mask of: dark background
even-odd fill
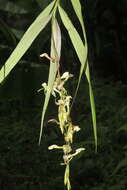
[[[97,116],[98,144],[98,154],[94,150],[94,141],[92,127],[91,115],[87,82],[85,76],[82,77],[79,92],[76,101],[72,110],[72,119],[75,124],[80,126],[82,130],[78,134],[74,140],[74,148],[84,146],[87,150],[72,161],[71,168],[71,175],[72,189],[77,190],[126,190],[127,188],[127,127],[127,43],[127,0],[112,0],[108,1],[102,0],[81,0],[82,8],[88,43],[89,51],[88,57],[90,66],[93,87],[95,99]],[[45,58],[40,59],[39,55],[45,52],[49,54],[50,48],[51,27],[50,23],[43,32],[39,35],[30,48],[0,87],[0,189],[3,190],[37,190],[42,189],[47,190],[49,189],[56,190],[64,189],[63,184],[64,167],[60,165],[62,158],[62,152],[52,151],[48,151],[48,146],[52,144],[62,144],[63,140],[56,127],[47,123],[48,119],[53,118],[57,118],[57,109],[52,98],[45,118],[43,136],[41,145],[38,147],[38,142],[42,110],[44,97],[43,92],[39,93],[36,91],[41,88],[41,84],[47,81],[49,67],[49,63]],[[24,33],[36,17],[51,1],[47,0],[0,0],[0,68],[3,65],[21,38]],[[68,92],[73,95],[77,83],[80,66],[80,64],[69,39],[67,32],[62,24],[58,15],[59,22],[62,34],[61,72],[69,71],[75,75],[67,85]],[[61,1],[62,5],[67,12],[81,36],[82,36],[81,28],[69,0]]]

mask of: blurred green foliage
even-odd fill
[[[73,185],[72,189],[77,189],[81,190],[85,189],[90,190],[94,190],[98,189],[103,190],[125,190],[127,186],[126,177],[127,179],[127,158],[126,160],[127,152],[127,129],[126,125],[127,117],[127,100],[124,95],[127,87],[121,87],[121,83],[117,82],[109,82],[109,80],[100,78],[100,80],[93,80],[94,83],[94,89],[97,108],[98,126],[98,153],[94,153],[94,139],[92,133],[92,124],[90,114],[90,109],[87,97],[82,96],[85,90],[87,93],[87,87],[83,79],[78,96],[72,114],[72,119],[81,127],[81,131],[75,136],[74,150],[79,147],[82,146],[86,147],[86,151],[73,160],[71,166],[72,167],[71,180]],[[16,100],[14,101],[7,101],[3,103],[1,101],[0,111],[1,113],[0,120],[0,186],[1,190],[12,189],[20,189],[24,190],[29,189],[46,189],[44,190],[53,189],[63,189],[63,175],[64,167],[60,167],[58,163],[62,161],[62,151],[48,151],[48,147],[52,142],[62,144],[63,141],[56,127],[48,123],[48,119],[53,118],[56,114],[57,110],[52,108],[53,104],[51,100],[48,112],[44,124],[44,131],[43,140],[40,146],[38,146],[39,129],[41,114],[41,103],[37,105],[31,105],[30,101],[25,103],[20,100]]]

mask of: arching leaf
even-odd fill
[[[1,68],[0,73],[0,83],[2,82],[14,67],[18,62],[31,45],[40,32],[42,31],[47,24],[51,18],[51,16],[50,14],[55,2],[54,0],[53,2],[48,5],[42,13],[38,16],[25,33],[15,49],[14,50],[8,59],[3,67]]]
[[[87,63],[86,71],[85,71],[88,82],[89,88],[89,93],[91,106],[92,118],[93,124],[93,128],[95,143],[95,149],[97,153],[97,134],[96,119],[96,110],[95,105],[94,96],[92,88],[90,76],[89,65],[88,60]]]
[[[41,127],[39,140],[39,144],[40,144],[42,135],[43,127],[44,117],[46,112],[50,97],[53,85],[55,80],[58,67],[58,63],[57,60],[61,59],[60,58],[61,52],[61,32],[58,24],[56,19],[54,17],[52,20],[52,30],[51,47],[51,56],[52,58],[56,58],[56,61],[57,62],[52,62],[51,60],[50,64],[50,68],[48,82],[48,91],[46,93],[43,109],[42,114],[41,123]]]
[[[81,9],[81,5],[79,0],[71,0],[72,5],[81,25],[82,29],[85,42],[85,51],[84,53],[86,57],[87,61],[87,68],[85,68],[86,70],[85,69],[87,80],[88,80],[89,88],[90,101],[92,114],[93,127],[94,135],[95,143],[96,151],[97,149],[97,133],[96,118],[96,111],[94,97],[91,83],[90,76],[89,65],[87,57],[88,52],[88,48],[86,35],[84,23]],[[83,67],[81,67],[80,72],[78,84],[77,88],[78,89],[80,82],[83,71],[84,70]],[[77,89],[76,91],[77,94]]]
[[[67,14],[60,5],[59,7],[59,10],[60,16],[64,25],[67,30],[71,40],[76,52],[79,59],[81,63],[81,64],[85,66],[86,59],[84,55],[85,49],[85,47],[82,40],[81,39],[79,34],[69,18]]]

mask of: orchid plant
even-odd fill
[[[39,143],[40,145],[41,140],[45,115],[51,95],[53,95],[55,99],[55,103],[58,108],[58,122],[56,119],[56,124],[57,124],[61,132],[64,137],[64,145],[61,146],[57,145],[53,145],[49,146],[49,150],[56,149],[63,149],[63,161],[62,165],[66,165],[64,183],[67,187],[70,190],[71,188],[69,177],[69,166],[70,162],[73,158],[75,156],[85,149],[84,148],[80,148],[73,152],[72,146],[74,134],[80,130],[79,126],[74,126],[71,119],[70,114],[70,110],[71,110],[70,106],[72,107],[71,103],[72,97],[68,95],[68,93],[65,88],[65,84],[73,75],[66,71],[61,77],[59,70],[61,53],[62,35],[59,23],[56,12],[58,12],[61,20],[68,33],[70,40],[73,46],[77,56],[81,64],[78,82],[73,99],[74,101],[78,90],[83,73],[85,73],[88,82],[90,102],[91,108],[91,113],[93,124],[93,130],[95,142],[95,148],[97,152],[97,140],[96,119],[96,115],[94,99],[91,82],[89,66],[88,59],[88,50],[86,34],[85,29],[84,22],[80,0],[70,0],[70,4],[71,3],[76,16],[81,26],[82,30],[82,34],[83,40],[75,27],[72,20],[70,19],[66,10],[62,6],[61,0],[52,0],[46,8],[40,13],[27,30],[24,34],[20,41],[10,56],[0,70],[0,83],[2,83],[16,65],[32,44],[37,37],[50,22],[51,24],[51,41],[50,56],[46,53],[40,54],[41,57],[46,56],[50,61],[50,66],[48,80],[47,84],[45,83],[42,84],[42,88],[45,93],[45,98],[42,112],[40,132]],[[51,123],[54,120],[50,120]]]
[[[65,170],[64,179],[64,185],[68,187],[66,188],[69,190],[71,189],[70,179],[69,176],[70,166],[69,168],[70,162],[73,158],[74,157],[82,151],[86,149],[84,148],[79,148],[74,151],[76,152],[73,152],[72,146],[73,142],[73,138],[74,134],[80,130],[80,127],[78,126],[73,125],[70,115],[71,101],[72,97],[68,95],[68,93],[64,86],[67,81],[70,78],[74,76],[68,72],[63,73],[63,74],[61,77],[59,70],[58,72],[55,79],[51,93],[54,97],[55,99],[55,103],[58,107],[58,120],[54,119],[49,120],[49,122],[55,122],[64,137],[64,143],[62,146],[54,144],[49,146],[48,148],[49,150],[56,149],[62,149],[63,153],[63,163],[60,164],[66,166]],[[42,89],[39,90],[39,91],[43,89],[45,93],[45,95],[48,89],[48,85],[45,83],[42,84]],[[49,60],[49,55],[48,57],[46,53],[46,56]],[[57,101],[56,99],[57,96]]]

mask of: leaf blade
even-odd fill
[[[89,88],[90,103],[91,105],[92,118],[93,126],[94,137],[95,143],[95,150],[97,153],[97,133],[96,118],[96,111],[94,98],[91,82],[90,76],[89,65],[87,61],[87,64],[86,71],[85,71],[88,82]]]
[[[89,86],[90,103],[91,107],[92,116],[93,128],[94,134],[95,144],[95,148],[97,152],[97,130],[96,117],[96,113],[95,102],[92,88],[90,76],[89,66],[88,59],[87,60],[87,66],[85,71],[87,79]],[[85,42],[86,53],[85,51],[85,53],[87,59],[88,49],[87,40],[86,35],[85,28],[84,24],[83,19],[81,8],[81,5],[79,0],[71,0],[72,5],[81,25],[82,29]],[[80,73],[80,74],[77,87],[76,92],[76,94],[79,87],[80,82],[82,74],[83,74],[83,69],[81,66]]]
[[[43,124],[45,115],[48,105],[51,94],[52,88],[55,80],[58,67],[58,64],[60,63],[54,62],[50,62],[50,66],[48,82],[48,87],[49,91],[46,92],[44,103],[43,110],[42,109],[41,125],[39,140],[39,146],[41,142],[42,133],[43,129]],[[56,57],[58,61],[60,59],[61,51],[61,33],[57,20],[54,18],[52,22],[52,30],[51,47],[51,57]]]
[[[0,73],[0,84],[3,81],[14,67],[25,53],[27,50],[31,45],[37,36],[44,28],[47,24],[51,18],[51,17],[50,13],[54,5],[55,1],[54,1],[47,6],[49,7],[46,7],[44,11],[43,10],[39,16],[38,16],[25,33],[15,49],[14,50],[10,56],[7,60],[3,67],[1,68]]]
[[[67,14],[61,6],[59,6],[59,11],[62,21],[64,25],[67,30],[73,45],[80,61],[82,65],[84,64],[85,60],[84,55],[85,47],[81,39],[79,34],[69,18]]]

